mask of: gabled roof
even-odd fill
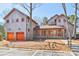
[[[55,15],[48,20],[49,21],[55,17],[58,16],[56,17],[60,16],[56,14],[57,15]]]
[[[5,19],[11,15],[14,11],[17,11],[23,15],[24,15],[28,18],[30,19],[30,17],[24,13],[15,8],[14,8],[3,18]],[[32,19],[33,22],[37,24],[39,24],[37,22]]]
[[[65,15],[64,14],[60,14],[60,15],[57,14],[55,15],[48,20],[49,21],[55,17],[58,17],[56,18],[64,16],[65,18]]]
[[[53,18],[57,16],[57,18],[60,17],[64,16],[65,18],[65,15],[64,14],[60,14],[60,15],[57,14],[55,15],[48,20],[49,21],[53,19]],[[73,25],[73,24],[68,21],[69,24]]]

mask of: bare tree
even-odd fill
[[[74,6],[75,4],[75,15],[74,26],[73,32],[74,36],[74,39],[76,39],[76,29],[77,17],[77,5],[79,4],[75,3]]]
[[[29,13],[30,19],[30,39],[32,40],[33,39],[33,35],[31,34],[33,34],[32,21],[32,14],[33,10],[41,6],[41,4],[33,3],[35,4],[29,3],[30,4],[25,3],[23,4],[19,4],[25,9],[27,9],[25,10]]]
[[[39,17],[36,16],[32,18],[35,19],[35,20],[38,24],[40,26],[44,25],[43,24],[42,18],[40,17]]]
[[[45,17],[43,19],[43,25],[47,25],[48,23],[48,19],[49,18]]]
[[[65,3],[62,3],[62,5],[65,15],[67,19],[66,21],[67,27],[67,32],[69,37],[68,42],[69,47],[71,44],[71,36],[68,23],[68,19],[67,14],[66,7]]]

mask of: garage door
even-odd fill
[[[16,32],[16,40],[19,41],[24,41],[24,32]]]
[[[7,32],[7,40],[10,41],[14,41],[14,33],[12,32]]]

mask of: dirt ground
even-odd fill
[[[76,44],[79,45],[79,39],[75,40],[72,40],[72,44]]]
[[[60,39],[58,40],[52,40],[48,39],[44,41],[27,41],[21,42],[23,41],[19,42],[12,42],[12,46],[9,47],[16,48],[24,48],[29,49],[42,50],[49,50],[62,51],[69,51],[70,50],[68,46],[61,40]]]

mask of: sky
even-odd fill
[[[42,22],[43,17],[48,17],[48,19],[56,14],[63,14],[64,12],[62,6],[62,4],[60,3],[42,3],[41,6],[33,10],[33,18],[36,19],[37,22],[40,23]],[[28,12],[18,4],[14,3],[10,4],[12,3],[0,3],[0,24],[1,22],[4,23],[4,21],[3,17],[7,14],[9,13],[7,12],[10,12],[12,8],[16,8],[28,15]],[[74,14],[74,8],[73,4],[69,3],[66,4],[67,10],[67,14],[70,15]],[[79,28],[76,29],[79,31]],[[78,13],[79,13],[79,12],[78,11]]]

